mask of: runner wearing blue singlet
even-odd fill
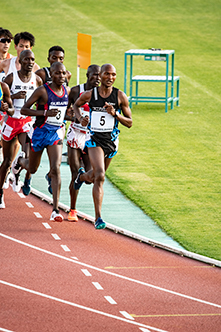
[[[68,96],[70,89],[65,87],[63,84],[66,77],[66,70],[64,65],[59,62],[55,62],[51,67],[52,84],[45,84],[36,90],[21,109],[22,114],[27,115],[36,116],[36,120],[33,126],[33,132],[31,135],[31,150],[29,155],[29,159],[19,158],[16,162],[23,168],[29,170],[31,174],[34,174],[37,170],[40,164],[41,158],[44,148],[46,148],[49,159],[50,166],[51,182],[53,193],[53,209],[50,220],[55,221],[62,221],[63,217],[59,212],[58,207],[61,183],[60,168],[62,152],[63,137],[62,130],[62,124],[65,117],[68,103]],[[37,105],[37,111],[30,108],[35,102]]]
[[[83,168],[80,168],[74,186],[77,191],[84,181],[94,183],[93,188],[93,196],[95,211],[95,229],[101,229],[107,227],[101,216],[101,210],[103,198],[103,185],[105,178],[105,172],[110,164],[113,156],[117,153],[118,145],[118,137],[119,133],[118,126],[119,123],[129,128],[132,126],[132,119],[127,97],[124,92],[117,89],[112,86],[116,78],[116,70],[114,66],[110,64],[106,64],[101,67],[101,71],[100,75],[101,79],[101,85],[98,87],[84,93],[78,98],[74,105],[73,110],[78,121],[84,126],[89,124],[90,132],[90,138],[86,143],[92,170],[85,172]],[[80,107],[88,102],[89,103],[90,111],[90,121],[87,117],[83,117],[80,112]]]

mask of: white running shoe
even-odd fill
[[[21,167],[18,161],[18,160],[20,157],[25,158],[25,152],[21,151],[18,155],[13,162],[11,167],[12,171],[12,172],[14,175],[19,173],[21,171]]]
[[[8,189],[9,187],[9,172],[6,177],[5,181],[3,185],[3,189]]]
[[[14,179],[12,184],[12,188],[14,192],[19,192],[21,188],[22,182],[21,184],[20,178],[20,174],[12,174],[14,175]]]
[[[63,216],[58,212],[54,210],[51,215],[50,219],[51,221],[62,222],[63,220]]]
[[[0,209],[1,209],[5,208],[4,197],[3,192],[1,196],[0,194]]]

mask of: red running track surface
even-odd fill
[[[0,210],[0,253],[1,257],[0,280],[0,331],[27,332],[43,332],[48,331],[61,332],[110,332],[116,331],[133,332],[161,331],[172,332],[221,332],[221,269],[156,248],[108,230],[96,230],[91,222],[80,220],[76,222],[67,222],[67,213],[61,212],[65,219],[62,223],[48,221],[53,207],[33,195],[25,196],[15,193],[10,188],[4,191],[6,208]]]

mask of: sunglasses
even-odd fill
[[[10,43],[11,41],[11,39],[7,38],[0,38],[0,42],[3,43],[7,43],[5,42]]]

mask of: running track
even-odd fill
[[[51,206],[33,195],[26,196],[14,193],[11,188],[4,190],[6,209],[0,209],[0,244],[1,248],[0,285],[0,331],[27,332],[96,332],[104,331],[147,332],[157,331],[166,332],[221,332],[221,269],[153,247],[109,230],[95,230],[93,223],[81,220],[75,224],[67,221],[67,213],[61,211],[66,220],[61,223],[50,222]]]

